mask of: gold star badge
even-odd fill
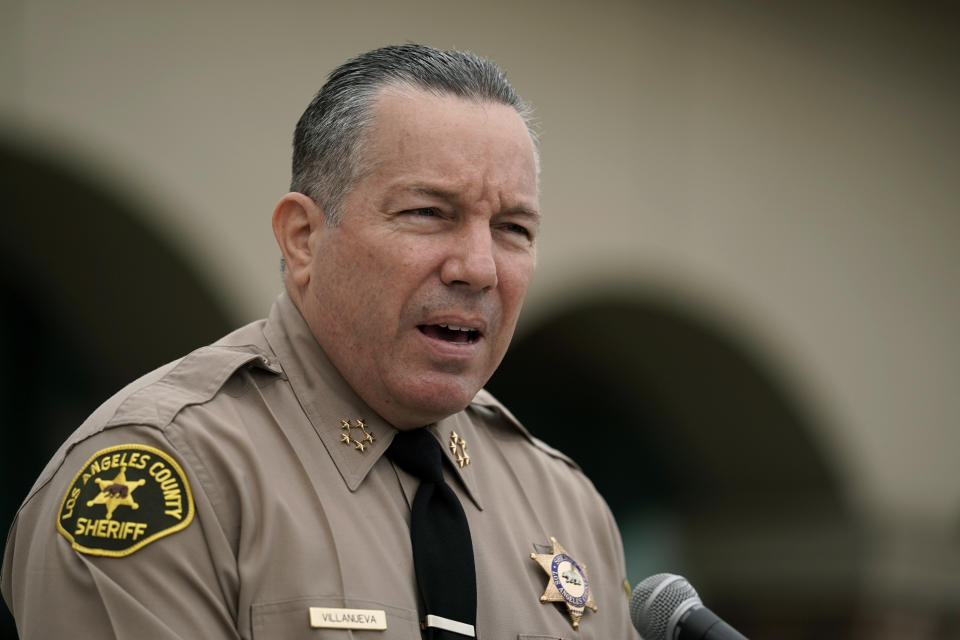
[[[449,447],[451,452],[456,458],[458,465],[461,469],[470,464],[471,460],[469,455],[467,452],[467,442],[454,431],[451,430]]]
[[[369,444],[371,444],[375,441],[375,437],[371,432],[367,431],[367,426],[363,419],[355,419],[353,425],[347,420],[340,420],[341,428],[345,430],[340,437],[340,441],[348,446],[352,445],[354,449],[363,453]],[[362,437],[357,438],[350,433],[354,429],[358,429],[362,432]]]
[[[529,555],[550,577],[544,592],[540,597],[541,603],[556,602],[565,604],[574,629],[578,628],[580,620],[587,607],[596,613],[597,608],[590,590],[585,565],[579,564],[571,557],[555,538],[551,536],[552,553],[542,554],[533,554]]]
[[[133,500],[133,492],[136,488],[145,484],[146,480],[140,479],[134,482],[126,481],[126,465],[124,465],[113,480],[93,479],[101,489],[99,494],[86,503],[88,507],[98,504],[104,504],[106,508],[105,520],[110,520],[117,506],[124,505],[129,506],[136,511],[140,505]]]

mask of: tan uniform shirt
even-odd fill
[[[417,593],[409,535],[410,505],[419,483],[382,455],[397,431],[370,410],[332,367],[288,296],[282,295],[267,320],[254,323],[134,382],[100,407],[57,452],[29,494],[10,531],[3,563],[2,590],[23,638],[356,638],[413,640],[420,637]],[[567,638],[604,639],[639,637],[630,628],[621,540],[608,508],[584,475],[565,457],[530,436],[491,395],[481,392],[467,409],[428,427],[448,452],[447,479],[464,506],[473,538],[478,585],[477,637],[482,640]],[[574,631],[565,604],[539,600],[551,584],[558,600],[557,583],[575,597],[588,589],[598,611],[587,610]],[[552,547],[553,536],[582,573],[561,562],[560,569],[573,583],[557,582],[530,554],[561,560]],[[338,621],[355,629],[312,628],[310,609],[333,608],[322,622]],[[345,609],[381,612],[386,630],[360,629],[372,619]]]

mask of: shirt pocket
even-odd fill
[[[281,638],[285,640],[365,640],[420,640],[419,622],[416,611],[389,605],[375,601],[328,597],[304,597],[275,602],[254,604],[251,608],[252,640],[272,640]],[[310,607],[344,609],[380,610],[385,612],[387,630],[325,628],[313,628],[310,623]]]

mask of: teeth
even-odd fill
[[[440,322],[439,326],[450,330],[465,332],[470,332],[475,330],[469,328],[449,325],[441,323]]]

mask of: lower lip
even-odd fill
[[[458,343],[432,337],[424,333],[418,328],[417,332],[433,352],[442,357],[449,359],[453,359],[468,360],[475,356],[484,337],[480,336],[473,342]]]

